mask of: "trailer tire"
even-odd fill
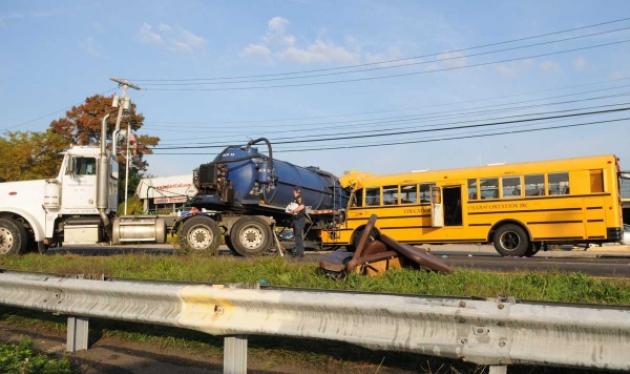
[[[232,254],[236,255],[240,255],[239,254],[234,247],[234,246],[229,235],[225,235],[224,238],[224,242],[225,244],[232,253]]]
[[[9,218],[2,218],[0,221],[0,255],[19,254],[25,253],[28,247],[28,234],[23,226],[18,222]]]
[[[180,246],[181,250],[185,253],[191,253],[211,255],[217,255],[220,242],[220,230],[218,225],[212,218],[202,215],[198,215],[190,218],[183,223],[179,236]]]
[[[272,241],[272,233],[269,224],[260,218],[252,216],[246,216],[239,219],[232,227],[230,234],[230,242],[236,252],[242,256],[254,256],[262,254],[270,248]]]
[[[497,229],[494,235],[494,241],[493,239],[494,246],[498,253],[504,256],[515,256],[519,257],[526,256],[530,248],[530,241],[527,233],[521,226],[514,224],[504,224]]]

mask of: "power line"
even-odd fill
[[[333,136],[318,138],[311,138],[307,139],[301,138],[276,142],[273,144],[286,144],[309,143],[329,141],[350,140],[366,138],[372,138],[413,134],[430,132],[445,131],[456,129],[477,128],[502,125],[506,124],[527,122],[565,118],[602,114],[608,114],[630,110],[630,107],[617,108],[595,111],[582,112],[558,115],[545,116],[515,120],[504,121],[476,124],[460,126],[427,129],[383,132],[378,134],[368,134],[341,136]],[[226,145],[206,145],[202,146],[183,146],[151,147],[151,149],[194,149],[217,148],[222,148]],[[629,103],[621,103],[615,105],[628,105]]]
[[[521,46],[517,46],[465,55],[457,55],[449,57],[439,57],[435,59],[412,62],[404,64],[381,66],[347,72],[346,71],[304,75],[299,75],[287,77],[268,78],[252,80],[221,81],[217,82],[192,82],[180,83],[146,83],[145,86],[187,86],[210,85],[238,84],[245,83],[254,83],[302,79],[307,78],[314,78],[344,74],[353,74],[381,70],[387,70],[405,67],[422,65],[445,62],[501,53],[509,51],[523,49],[575,40],[629,30],[630,26],[611,30],[601,31],[589,34],[548,41],[544,41]]]
[[[511,58],[474,64],[421,71],[417,71],[386,75],[348,79],[310,82],[287,84],[255,86],[233,87],[209,88],[196,88],[192,87],[182,88],[147,88],[146,91],[192,91],[208,92],[221,91],[244,90],[250,90],[276,88],[284,88],[314,86],[331,84],[348,83],[405,77],[408,76],[418,75],[459,70],[492,65],[502,63],[512,62],[532,59],[587,50],[612,46],[630,42],[630,38],[617,41],[597,44],[556,51],[538,54]]]
[[[2,128],[2,130],[8,130],[24,126],[31,123],[44,119],[61,112],[64,112],[75,106],[79,106],[85,102],[83,100],[82,102],[76,103],[70,106],[65,107],[36,117],[32,119],[21,122]],[[114,91],[114,88],[103,92],[97,93],[97,95],[106,95]]]
[[[368,148],[391,146],[398,145],[413,144],[437,142],[441,141],[460,140],[478,138],[534,132],[580,127],[601,124],[617,123],[630,120],[630,116],[616,119],[564,125],[544,127],[529,129],[505,131],[473,135],[467,135],[428,139],[423,139],[406,141],[383,143],[379,143],[359,145],[346,145],[326,147],[290,149],[274,149],[274,152],[281,153],[316,151],[323,151],[347,149]],[[193,152],[157,152],[152,155],[206,155],[205,153]]]
[[[466,111],[457,113],[448,113],[445,115],[432,115],[397,117],[399,118],[377,120],[372,122],[355,123],[342,127],[353,129],[360,128],[360,131],[348,132],[348,134],[355,133],[362,133],[368,131],[381,131],[383,127],[375,128],[373,126],[380,126],[398,123],[411,123],[423,120],[435,120],[449,118],[453,118],[510,110],[524,110],[539,107],[564,105],[588,101],[600,100],[610,98],[616,98],[630,95],[630,92],[615,94],[571,100],[551,102],[546,102],[538,104],[481,110]],[[268,131],[263,134],[254,132],[248,136],[258,134],[268,136],[274,134],[282,134],[296,132],[305,133],[305,129],[295,128],[294,129],[275,131]],[[198,136],[194,138],[190,138],[185,142],[168,142],[159,144],[162,146],[166,145],[187,144],[191,145],[196,144],[211,144],[209,143],[190,143],[191,140],[198,139]],[[495,118],[498,119],[520,117],[528,115],[535,115],[532,113],[516,114]],[[333,126],[327,127],[320,127],[314,128],[313,131],[318,131],[329,129],[337,129],[341,126]],[[477,119],[460,122],[448,123],[451,124],[488,120],[486,119]],[[435,125],[422,125],[424,126],[402,127],[396,129],[437,126]],[[232,133],[224,136],[237,136],[240,134]],[[224,140],[221,144],[225,144],[228,140]],[[579,109],[569,109],[573,111]],[[441,114],[446,112],[437,112]],[[275,138],[278,139],[286,139],[284,138]],[[389,128],[392,130],[397,128]]]
[[[433,53],[412,57],[385,60],[368,63],[341,66],[337,67],[324,68],[304,70],[280,73],[235,76],[225,77],[203,78],[165,79],[131,79],[140,82],[174,82],[197,81],[226,80],[279,76],[341,70],[354,69],[358,67],[372,66],[414,60],[437,56],[441,54],[466,52],[466,51],[491,47],[507,44],[530,40],[592,28],[618,23],[630,20],[630,17],[626,17],[577,27],[539,34],[503,41],[490,43],[463,48]]]
[[[451,107],[458,105],[509,99],[528,95],[572,89],[582,87],[592,86],[630,80],[630,76],[611,80],[590,82],[581,84],[564,86],[524,92],[517,94],[447,102],[421,106],[403,107],[396,109],[328,115],[256,120],[250,120],[211,121],[218,124],[238,124],[255,123],[259,125],[239,126],[242,130],[250,128],[273,128],[284,127],[309,126],[331,124],[352,124],[356,122],[366,121],[366,119],[356,119],[352,120],[298,123],[304,121],[331,118],[362,117],[368,115],[380,113],[390,113],[400,111],[407,111],[407,108],[420,109],[433,108],[446,106]],[[628,85],[616,86],[565,94],[537,98],[514,102],[500,103],[474,107],[465,109],[470,110],[505,106],[558,98],[611,90],[628,87]],[[188,129],[206,129],[216,131],[216,127],[210,126],[188,126],[195,124],[201,124],[212,125],[207,121],[159,121],[153,121],[145,127],[153,128],[166,126],[169,130],[175,125],[184,126]],[[427,114],[452,113],[452,109],[446,112],[431,112]],[[279,124],[276,122],[287,122],[288,120],[296,123]],[[397,118],[395,117],[382,117],[377,119]],[[173,129],[173,131],[181,132],[181,129]],[[172,139],[189,139],[188,137]],[[218,129],[224,129],[224,125]],[[411,114],[402,117],[411,116]]]

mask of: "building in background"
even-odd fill
[[[197,193],[197,189],[194,187],[192,174],[188,175],[183,175],[163,177],[145,178],[141,180],[136,190],[136,194],[143,203],[145,212],[164,214],[175,213],[185,205],[187,201]]]

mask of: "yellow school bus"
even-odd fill
[[[378,215],[377,227],[379,231],[399,241],[412,244],[453,243],[493,243],[500,255],[519,256],[531,256],[550,243],[596,243],[620,241],[623,227],[619,175],[619,161],[614,155],[509,164],[492,164],[486,166],[434,171],[420,170],[401,174],[380,176],[356,172],[347,173],[341,179],[342,186],[352,189],[344,220],[321,232],[323,245],[353,246],[371,214]]]

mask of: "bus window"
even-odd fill
[[[502,188],[503,198],[513,198],[521,196],[521,178],[518,176],[513,176],[509,177],[502,177]]]
[[[590,170],[590,192],[593,193],[604,192],[603,171],[602,169],[598,169],[596,170]]]
[[[398,203],[398,186],[384,186],[383,189],[383,205],[397,205]]]
[[[538,174],[536,175],[529,175],[525,176],[525,196],[544,196],[544,174]]]
[[[477,200],[478,198],[477,183],[476,179],[468,179],[468,199],[471,200]]]
[[[431,202],[431,188],[434,184],[432,183],[430,184],[421,184],[420,187],[420,203],[423,204],[430,204]]]
[[[490,178],[488,179],[480,179],[480,194],[482,200],[487,199],[498,199],[498,178]]]
[[[352,195],[350,207],[361,207],[363,204],[363,190],[361,189],[354,191],[353,195]]]
[[[367,188],[366,191],[366,195],[365,200],[366,206],[379,206],[380,204],[380,188]]]
[[[565,173],[554,173],[548,175],[548,195],[564,195],[569,194],[569,178],[568,173],[564,172]]]
[[[405,185],[401,186],[401,204],[413,204],[417,203],[417,185]]]

